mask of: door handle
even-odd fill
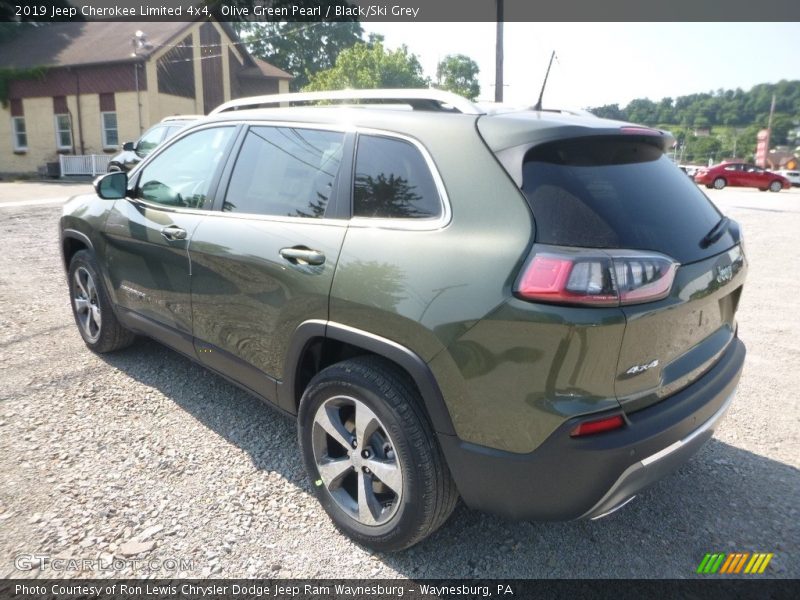
[[[182,228],[172,225],[174,226],[170,226],[162,228],[160,233],[165,239],[169,241],[173,241],[184,240],[187,236],[187,232]]]
[[[303,246],[296,246],[298,247],[282,248],[279,252],[282,257],[294,264],[299,264],[320,265],[324,263],[326,259],[325,255],[320,251],[307,248]]]

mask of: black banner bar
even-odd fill
[[[46,22],[72,20],[188,21],[210,17],[225,21],[344,21],[357,20],[363,22],[493,22],[496,18],[495,0],[47,0],[0,0],[0,20],[10,21],[19,20]],[[756,21],[767,22],[800,21],[800,3],[796,0],[771,0],[767,6],[748,0],[672,0],[660,2],[644,2],[637,0],[562,0],[556,2],[542,2],[534,0],[504,0],[504,21],[509,22],[593,21],[598,22],[671,22],[675,21],[718,22]]]
[[[110,580],[106,579],[52,580],[41,579],[0,581],[0,600],[255,600],[278,599],[304,600],[321,599],[351,600],[360,599],[385,600],[404,598],[413,600],[485,598],[504,599],[540,598],[544,600],[578,600],[584,598],[607,598],[617,600],[637,600],[654,597],[660,599],[744,600],[749,599],[794,600],[800,596],[800,581],[754,578],[732,579],[710,577],[706,579],[684,580],[391,580],[159,580]]]

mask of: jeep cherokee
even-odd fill
[[[72,198],[61,216],[61,244],[75,321],[87,347],[99,353],[129,346],[135,334],[152,336],[297,419],[299,444],[312,489],[337,527],[359,542],[379,550],[399,550],[425,539],[449,517],[459,496],[470,507],[517,519],[558,520],[601,517],[628,502],[638,491],[685,462],[707,440],[730,404],[746,356],[734,321],[747,268],[740,232],[664,154],[673,138],[659,130],[563,112],[482,108],[457,96],[434,90],[375,90],[258,97],[230,101],[163,144],[130,173],[110,173],[95,181],[97,194]]]

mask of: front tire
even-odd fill
[[[726,180],[722,177],[718,177],[713,181],[713,185],[714,189],[720,190],[724,188],[727,184]]]
[[[338,529],[359,543],[379,551],[395,551],[407,548],[426,538],[446,521],[456,504],[458,495],[433,431],[422,408],[422,401],[404,373],[385,360],[375,357],[360,357],[335,364],[323,370],[312,379],[301,400],[298,417],[298,437],[305,464],[316,496]]]
[[[769,190],[772,192],[776,193],[781,191],[783,187],[783,186],[780,181],[774,180],[776,181],[771,182],[769,186]]]
[[[68,283],[73,315],[80,334],[87,346],[94,352],[103,353],[120,349],[129,346],[135,339],[134,334],[124,328],[117,320],[102,282],[94,255],[89,250],[82,250],[75,253],[70,262],[68,277]]]

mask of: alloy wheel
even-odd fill
[[[323,485],[337,505],[349,516],[363,525],[376,526],[384,524],[396,514],[401,500],[404,480],[402,468],[396,455],[394,443],[380,419],[363,401],[347,396],[334,396],[321,404],[314,415],[312,435],[313,455],[320,478],[318,485]]]
[[[74,276],[73,303],[78,323],[89,341],[94,343],[99,338],[102,324],[101,312],[97,287],[90,273],[85,267],[81,266],[75,270]]]

